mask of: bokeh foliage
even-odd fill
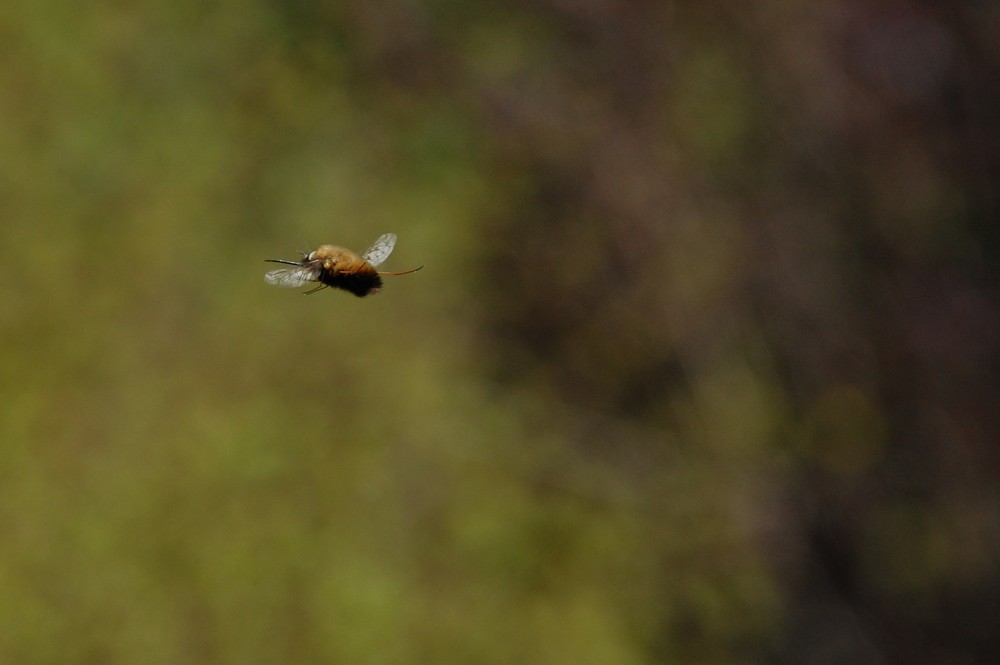
[[[1000,14],[987,3],[957,3],[945,13],[917,3],[821,3],[545,2],[73,2],[15,0],[0,7],[0,288],[0,661],[23,663],[501,663],[988,662],[1000,646],[1000,550],[997,233],[1000,168]],[[358,249],[390,229],[401,240],[386,269],[428,266],[365,300],[327,291],[307,297],[263,285],[264,260],[330,241]]]

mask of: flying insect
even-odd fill
[[[312,282],[319,282],[318,286],[304,293],[308,295],[328,287],[339,288],[360,297],[377,293],[382,285],[381,275],[407,275],[419,270],[424,266],[401,272],[378,271],[377,267],[387,259],[395,247],[397,236],[392,233],[386,233],[378,238],[372,246],[359,255],[342,247],[325,244],[308,253],[303,253],[300,261],[269,259],[265,261],[285,264],[293,267],[271,270],[264,275],[264,281],[277,287],[296,288]]]

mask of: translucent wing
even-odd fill
[[[270,271],[265,274],[264,279],[266,283],[276,286],[290,288],[296,288],[312,281],[316,281],[321,269],[319,266],[308,264],[291,268],[283,268]]]
[[[386,260],[392,252],[396,243],[397,237],[394,233],[386,233],[377,239],[373,245],[362,254],[362,258],[375,268]]]

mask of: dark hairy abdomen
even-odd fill
[[[382,279],[373,268],[352,273],[336,273],[324,270],[320,273],[318,281],[330,287],[342,289],[360,297],[368,295],[382,286]]]

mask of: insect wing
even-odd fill
[[[386,233],[377,239],[373,245],[362,254],[362,258],[372,266],[376,267],[385,261],[393,251],[397,238],[394,233]]]
[[[265,282],[275,286],[289,288],[297,288],[311,281],[315,281],[319,274],[321,268],[311,265],[305,265],[292,268],[285,268],[277,269],[267,272],[264,277]]]

